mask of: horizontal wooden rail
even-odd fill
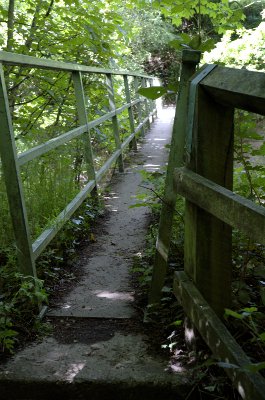
[[[84,73],[107,74],[136,76],[146,78],[150,78],[150,76],[143,74],[130,71],[120,71],[114,70],[95,67],[91,67],[68,62],[58,61],[48,59],[40,58],[25,55],[10,53],[11,52],[0,51],[0,62],[7,65],[19,65],[25,67],[45,69],[53,70],[66,71],[73,72],[71,71],[76,71]]]
[[[247,400],[260,400],[264,399],[265,389],[265,381],[259,373],[250,372],[247,368],[251,363],[249,359],[222,322],[203,297],[192,281],[185,272],[177,271],[175,275],[173,291],[175,295],[181,302],[188,316],[199,331],[204,340],[213,352],[215,357],[227,364],[231,368],[226,368],[225,371],[234,383],[242,398]]]
[[[87,131],[87,126],[83,125],[72,130],[55,138],[51,139],[43,144],[34,147],[22,153],[18,154],[18,165],[21,166],[33,160],[38,157],[43,155],[52,150],[56,149],[57,147],[66,143],[69,141],[78,137]]]
[[[96,182],[99,183],[102,178],[110,168],[114,162],[116,162],[120,155],[121,155],[122,151],[121,149],[117,150],[116,150],[108,159],[105,163],[96,174]]]
[[[246,69],[236,69],[218,66],[218,67],[202,81],[200,85],[205,91],[208,94],[218,103],[256,113],[263,115],[265,115],[264,101],[265,83],[265,77],[264,72],[258,71],[250,71]]]
[[[45,230],[42,233],[35,241],[32,246],[33,256],[35,260],[47,246],[66,222],[82,203],[86,198],[89,193],[95,188],[96,182],[94,181],[89,181],[86,185],[78,194],[67,206],[57,217],[53,222],[52,227]]]
[[[50,151],[55,149],[59,146],[66,143],[71,140],[77,138],[88,130],[93,128],[105,122],[105,121],[110,120],[113,116],[121,113],[125,110],[132,106],[142,102],[143,100],[139,99],[129,103],[125,104],[125,105],[106,114],[101,117],[89,122],[85,125],[79,127],[65,133],[44,143],[44,144],[36,146],[31,149],[19,154],[18,155],[18,165],[21,166],[34,159]]]
[[[175,187],[177,192],[190,201],[229,225],[241,231],[245,234],[261,244],[265,244],[265,208],[256,204],[249,200],[243,197],[238,195],[227,189],[185,168],[179,168],[175,170]]]

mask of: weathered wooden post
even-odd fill
[[[146,97],[144,101],[145,109],[145,116],[148,117],[147,124],[147,129],[150,129],[150,116],[149,118],[150,112],[149,102]],[[141,84],[142,88],[147,88],[147,80],[146,78],[142,78],[142,82]]]
[[[135,96],[138,101],[140,97],[140,96],[138,92],[139,88],[139,79],[136,75],[134,78],[134,80]],[[138,102],[136,106],[137,110],[138,122],[139,124],[142,123],[142,106],[140,102]],[[141,136],[144,136],[145,131],[144,130],[144,126],[142,126],[140,130],[141,134]]]
[[[112,75],[110,74],[106,74],[106,83],[108,92],[110,109],[111,111],[115,111],[116,110],[115,101],[114,88],[113,84]],[[118,118],[116,114],[112,117],[113,132],[117,151],[118,150],[121,150],[121,142],[120,138],[119,129]],[[124,171],[123,158],[122,154],[118,157],[119,172],[123,172]]]
[[[182,53],[182,65],[180,81],[180,87],[177,102],[177,110],[174,123],[169,158],[165,185],[164,200],[162,206],[160,218],[158,235],[157,239],[153,273],[149,298],[150,304],[160,301],[161,295],[161,290],[164,284],[167,269],[168,257],[172,225],[177,194],[174,188],[174,169],[184,165],[184,149],[186,137],[186,129],[187,121],[189,80],[194,73],[200,60],[200,51],[184,50]]]
[[[156,102],[154,100],[150,100],[149,103],[150,104],[150,108],[152,111],[152,113],[155,109],[155,115],[153,113],[152,116],[152,121],[153,123],[156,115],[156,118],[157,116]],[[148,82],[149,80],[149,86],[152,87],[153,85],[153,79],[149,79]]]
[[[22,184],[17,159],[17,154],[15,146],[14,136],[9,107],[4,75],[2,65],[0,65],[0,114],[1,118],[0,139],[0,153],[6,188],[16,244],[17,251],[18,263],[21,272],[25,275],[36,276],[36,270],[32,251],[32,247],[26,210]]]
[[[233,107],[265,115],[265,73],[214,66],[208,66],[197,74],[190,85],[189,139],[187,148],[190,154],[188,168],[176,168],[175,173],[175,190],[186,198],[185,235],[185,271],[176,271],[173,292],[180,300],[186,313],[212,351],[216,358],[236,367],[226,370],[243,399],[264,400],[265,386],[264,378],[258,373],[254,373],[245,366],[253,364],[237,343],[220,319],[223,315],[225,308],[231,305],[232,241],[232,227],[237,229],[257,242],[265,243],[265,212],[264,208],[232,192],[233,120]]]
[[[198,289],[218,315],[222,317],[225,307],[230,307],[231,295],[232,251],[232,231],[231,227],[189,201],[186,201],[185,220],[185,232],[184,259],[185,271],[192,279]],[[232,191],[233,181],[233,124],[234,108],[215,102],[212,97],[203,90],[201,86],[197,85],[195,104],[191,104],[194,112],[194,120],[192,136],[190,159],[187,167],[198,174]]]
[[[82,73],[78,71],[72,71],[72,77],[74,85],[75,95],[76,99],[78,116],[80,125],[88,125],[88,121],[85,100],[85,95],[83,85],[82,77]],[[89,129],[87,129],[87,132],[82,136],[84,148],[84,156],[86,164],[86,168],[88,176],[88,180],[96,180],[92,148],[91,143],[91,139]],[[93,193],[95,194],[97,192],[95,187]]]
[[[126,102],[130,104],[129,109],[128,107],[128,112],[130,127],[130,132],[133,133],[134,133],[135,129],[134,119],[133,114],[133,112],[131,104],[131,98],[129,85],[128,80],[128,75],[124,75],[123,78],[124,78],[124,82],[125,92]],[[135,136],[134,137],[130,143],[130,148],[136,151],[137,149],[137,144]]]

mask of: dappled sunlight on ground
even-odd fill
[[[94,292],[98,298],[104,298],[112,300],[119,300],[134,301],[134,295],[133,297],[132,293],[126,292],[118,292],[100,291],[94,291]]]
[[[84,368],[86,364],[84,363],[77,363],[75,364],[71,364],[69,368],[66,372],[64,376],[65,380],[69,382],[73,382],[74,379],[77,374]]]

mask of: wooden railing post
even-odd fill
[[[85,101],[85,97],[82,79],[82,73],[77,71],[72,71],[72,77],[74,86],[77,108],[78,116],[80,125],[87,125],[88,121]],[[89,129],[87,129],[86,133],[82,135],[83,142],[84,148],[84,156],[86,164],[86,168],[88,176],[88,180],[96,180],[95,173],[93,154],[91,143],[91,139]],[[97,193],[96,186],[94,190],[94,195]]]
[[[182,54],[182,67],[180,81],[180,86],[177,103],[177,110],[174,122],[168,165],[165,184],[164,200],[162,206],[157,239],[153,273],[149,297],[150,304],[159,302],[161,297],[161,291],[163,287],[167,270],[168,257],[170,242],[173,219],[177,195],[174,189],[174,168],[183,166],[184,160],[184,150],[186,135],[186,129],[187,121],[189,80],[194,73],[200,60],[200,52],[188,50],[184,50]]]
[[[115,102],[115,98],[113,82],[111,74],[106,74],[106,83],[108,92],[110,109],[111,111],[115,111],[116,109]],[[113,132],[117,151],[118,150],[121,150],[121,142],[120,138],[119,129],[118,118],[116,114],[112,117]],[[123,172],[124,171],[123,158],[122,154],[118,157],[119,172]]]
[[[125,90],[126,102],[131,104],[131,103],[131,98],[129,85],[128,80],[128,75],[124,75],[124,84]],[[130,127],[130,132],[133,133],[134,133],[135,129],[134,119],[132,107],[130,104],[130,107],[128,108],[128,112]],[[137,145],[136,138],[134,135],[134,137],[130,143],[130,145],[131,149],[136,150],[137,150]]]
[[[147,118],[148,116],[147,124],[147,128],[150,129],[150,110],[149,103],[146,97],[144,101],[145,107],[145,113]],[[147,86],[147,80],[146,78],[142,78],[142,81],[141,86],[144,88],[148,87]]]
[[[150,100],[149,103],[152,110],[152,112],[155,110],[156,110],[156,115],[157,117],[156,102],[154,100]],[[153,85],[153,80],[152,78],[148,80],[149,82],[149,86],[152,87]],[[153,113],[152,114],[152,122],[154,122],[154,119],[155,117]]]
[[[14,136],[9,107],[7,93],[2,65],[0,65],[0,113],[1,117],[0,148],[0,153],[4,177],[10,210],[17,250],[18,264],[21,272],[25,275],[36,276],[36,271],[33,256],[27,216],[23,191],[17,159],[17,154],[15,146]]]
[[[136,99],[139,99],[140,97],[138,91],[140,87],[139,86],[139,79],[138,77],[134,77],[134,81],[135,95]],[[137,110],[138,119],[139,125],[142,121],[142,106],[140,102],[136,104]],[[142,126],[140,130],[141,134],[141,136],[144,136],[145,131],[144,130],[144,126]]]
[[[185,271],[192,280],[206,300],[218,315],[222,318],[225,308],[229,308],[231,304],[232,245],[232,228],[209,213],[189,201],[186,201],[185,218],[185,232],[184,259]],[[216,102],[197,84],[196,100],[193,105],[195,114],[190,161],[188,168],[200,175],[232,191],[233,184],[233,131],[234,109],[230,106],[226,106]]]

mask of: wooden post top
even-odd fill
[[[182,52],[182,62],[185,63],[189,63],[198,64],[200,61],[201,56],[201,52],[196,50],[188,49],[184,49]]]

